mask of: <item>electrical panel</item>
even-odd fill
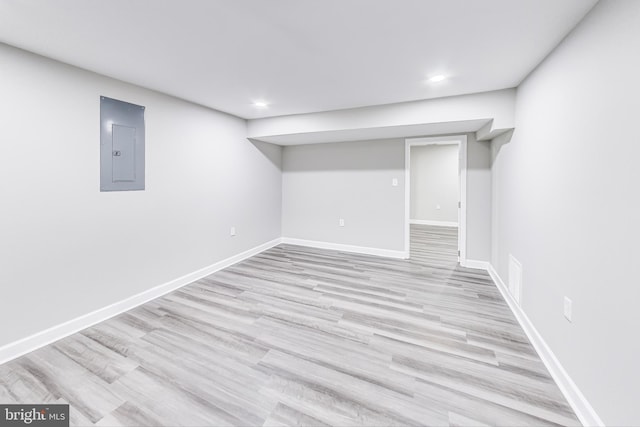
[[[102,96],[100,100],[100,191],[128,191],[145,189],[145,130],[144,115],[145,107]]]

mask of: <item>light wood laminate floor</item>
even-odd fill
[[[281,245],[105,322],[0,366],[0,403],[71,403],[72,425],[153,425],[234,426],[331,425],[337,426],[444,425],[579,425],[577,420],[485,271],[460,268],[456,263],[456,229],[412,226],[412,260],[398,260]]]

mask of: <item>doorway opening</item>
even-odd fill
[[[405,139],[405,252],[412,258],[423,258],[434,263],[460,263],[464,265],[466,257],[466,163],[467,139],[466,135]]]

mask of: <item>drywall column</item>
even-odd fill
[[[491,146],[489,142],[483,141],[475,141],[475,134],[467,134],[467,248],[466,252],[467,260],[488,262],[491,258],[491,227],[492,223],[491,218],[492,214],[491,201]]]

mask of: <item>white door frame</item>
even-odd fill
[[[410,196],[411,190],[410,181],[411,147],[418,146],[455,144],[459,145],[459,199],[460,203],[459,214],[459,232],[458,239],[459,261],[463,266],[466,262],[466,239],[467,217],[466,213],[467,199],[467,135],[455,135],[452,136],[413,138],[405,139],[405,226],[404,249],[407,255],[410,256]]]

